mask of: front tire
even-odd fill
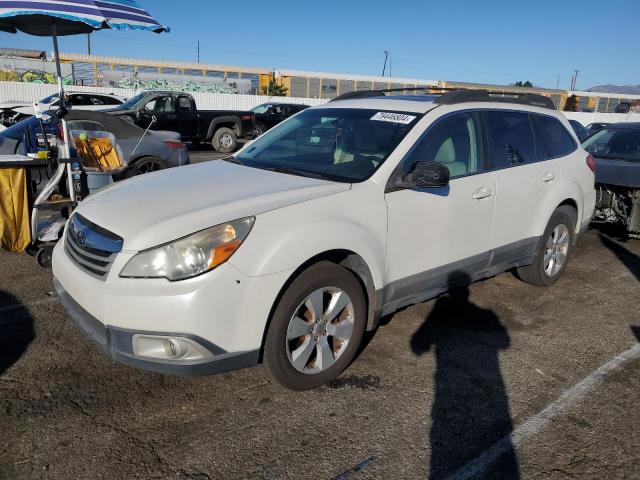
[[[517,274],[520,279],[530,284],[538,286],[549,286],[555,283],[562,275],[566,269],[574,243],[576,219],[577,215],[575,209],[563,206],[555,210],[551,217],[539,244],[534,263],[528,266],[517,268]]]
[[[218,152],[223,153],[232,153],[236,149],[237,143],[237,137],[235,133],[232,129],[225,127],[221,127],[215,131],[212,140],[212,145],[214,149]]]
[[[286,290],[275,309],[265,342],[264,361],[271,375],[278,383],[292,390],[305,390],[318,387],[337,377],[351,362],[357,353],[366,327],[366,302],[362,287],[353,274],[344,268],[331,262],[319,262],[301,273]]]

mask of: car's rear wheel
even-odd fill
[[[273,378],[285,387],[295,390],[304,390],[318,387],[337,377],[350,363],[356,355],[364,333],[366,322],[366,301],[361,285],[352,273],[340,266],[330,262],[321,262],[310,267],[299,275],[286,290],[275,309],[265,342],[264,361]]]
[[[237,144],[237,137],[235,133],[232,129],[225,127],[221,127],[215,131],[212,140],[212,145],[215,150],[221,153],[229,153],[233,152],[236,148]]]
[[[146,156],[148,157],[143,157],[137,160],[125,170],[124,178],[131,178],[131,177],[165,169],[167,166],[166,162],[160,158],[151,156]]]
[[[255,133],[256,137],[261,135],[267,131],[265,130],[267,130],[265,125],[261,123],[257,123],[255,127]]]
[[[551,217],[539,244],[534,263],[528,266],[517,268],[518,277],[528,283],[538,286],[549,286],[556,282],[562,275],[566,269],[574,242],[576,215],[575,208],[562,206],[556,210]]]

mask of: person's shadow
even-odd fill
[[[19,359],[23,355],[31,341],[35,338],[34,325],[33,319],[26,307],[22,305],[16,297],[9,293],[0,289],[0,376]]]
[[[480,455],[498,441],[511,433],[513,427],[509,409],[509,404],[499,365],[498,351],[509,348],[510,340],[508,334],[493,311],[483,309],[469,302],[469,276],[463,272],[453,272],[448,280],[459,287],[438,299],[433,309],[424,323],[412,337],[411,346],[415,355],[421,355],[434,348],[436,360],[435,389],[430,437],[431,454],[429,479],[437,479],[449,477],[466,464]],[[519,468],[513,447],[510,443],[507,451],[483,472],[482,478],[519,478]]]

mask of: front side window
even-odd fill
[[[572,137],[560,121],[550,116],[538,115],[533,115],[534,127],[540,135],[543,144],[542,148],[538,148],[538,159],[542,160],[561,157],[569,154],[576,150],[577,146]]]
[[[491,145],[491,158],[493,167],[499,169],[517,165],[535,160],[535,151],[533,135],[530,119],[528,113],[504,111],[488,111],[486,115]]]
[[[465,112],[451,115],[442,119],[428,129],[426,133],[418,143],[405,162],[405,168],[410,169],[412,165],[419,161],[431,161],[444,164],[448,169],[452,178],[480,172],[481,168],[481,147],[479,121],[478,113],[473,112]]]
[[[71,95],[69,98],[69,102],[72,106],[76,106],[91,105],[91,103],[87,101],[87,97],[83,95]]]
[[[160,97],[156,97],[150,101],[145,105],[145,109],[151,112],[156,113],[169,113],[174,112],[173,100],[171,96],[162,96]]]
[[[323,109],[309,109],[285,121],[258,138],[248,149],[237,155],[236,160],[247,166],[343,182],[359,182],[368,179],[393,151],[418,120],[419,115],[415,113],[395,112],[359,109],[325,108]]]

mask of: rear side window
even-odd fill
[[[486,115],[491,143],[491,158],[493,167],[499,169],[517,165],[535,160],[535,151],[533,133],[528,113],[504,111],[487,111]]]
[[[541,138],[544,148],[538,148],[538,156],[540,160],[562,157],[571,153],[576,150],[577,146],[573,138],[560,121],[552,117],[541,115],[532,115],[534,126]]]

